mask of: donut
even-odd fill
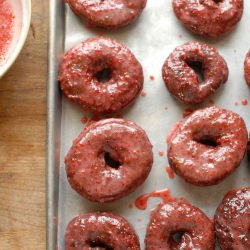
[[[232,173],[239,165],[245,154],[247,146],[248,136],[246,126],[242,118],[237,114],[231,111],[217,107],[211,107],[199,110],[190,115],[188,118],[180,123],[171,135],[168,142],[168,156],[169,164],[176,174],[185,179],[185,181],[194,185],[203,186],[215,185]]]
[[[181,102],[187,104],[197,104],[202,102],[211,95],[223,84],[228,80],[228,68],[225,61],[215,48],[207,45],[196,42],[190,42],[176,48],[168,57],[163,65],[162,72],[163,79],[169,92]],[[199,73],[203,76],[199,80]]]
[[[72,146],[65,159],[66,171],[69,182],[74,190],[89,200],[102,203],[114,201],[123,197],[132,192],[145,181],[151,169],[153,160],[152,146],[144,130],[143,130],[133,122],[115,118],[106,119],[93,123],[84,129],[82,133],[75,139]]]
[[[168,250],[177,250],[181,249],[190,250],[198,249],[207,250],[215,250],[215,235],[213,223],[210,220],[201,210],[191,205],[185,200],[176,200],[178,201],[163,204],[159,204],[151,213],[151,217],[150,222],[148,226],[145,240],[146,250],[157,250],[161,249]]]
[[[145,7],[148,0],[87,0],[65,0],[66,2],[74,13],[81,18],[87,19],[91,25],[107,29],[117,29],[121,27],[125,26],[131,23],[137,19],[140,15]]]
[[[215,216],[215,227],[220,246],[222,250],[250,250],[250,239],[249,235],[250,233],[249,229],[250,223],[250,187],[246,187],[228,192],[219,206],[216,211]]]
[[[250,138],[248,139],[247,150],[247,157],[249,165],[250,165]]]
[[[142,89],[144,80],[142,67],[130,50],[123,45],[111,39],[102,37],[98,38],[88,39],[70,50],[65,54],[62,61],[59,79],[62,91],[67,98],[72,101],[79,104],[85,111],[89,111],[100,114],[105,113],[117,112],[132,102],[138,95]]]
[[[182,24],[192,32],[197,34],[213,38],[217,38],[226,33],[230,31],[240,20],[242,16],[243,12],[243,0],[199,0],[195,1],[191,0],[173,0],[173,9],[176,16],[182,23]]]
[[[128,221],[122,217],[112,213],[104,212],[98,212],[96,213],[87,213],[76,217],[68,224],[65,235],[65,250],[75,250],[77,249],[86,250],[140,250],[140,245],[138,237],[135,231]]]
[[[250,87],[250,50],[249,50],[246,56],[244,63],[244,67],[245,79],[249,87]]]

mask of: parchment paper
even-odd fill
[[[59,229],[58,233],[59,243],[59,249],[64,249],[63,239],[67,223],[74,217],[80,213],[85,212],[103,210],[112,211],[124,217],[132,223],[139,235],[142,249],[144,249],[144,239],[150,212],[161,199],[151,198],[148,203],[148,209],[144,211],[138,210],[134,205],[131,210],[128,204],[134,204],[135,199],[140,195],[169,187],[173,196],[187,198],[189,202],[203,210],[209,216],[213,216],[216,208],[226,192],[233,188],[250,185],[250,172],[245,158],[236,172],[216,186],[202,188],[187,184],[177,176],[171,181],[165,170],[168,163],[166,155],[166,137],[175,123],[182,118],[183,110],[187,107],[179,103],[169,94],[164,85],[161,75],[161,69],[164,61],[174,48],[188,41],[196,41],[205,42],[216,47],[227,62],[230,73],[228,82],[222,87],[211,98],[219,106],[235,111],[243,117],[249,130],[250,124],[249,105],[245,106],[240,103],[242,99],[250,100],[250,93],[243,76],[243,64],[245,56],[250,46],[250,1],[245,1],[245,9],[243,17],[236,29],[226,36],[215,41],[206,39],[193,35],[180,24],[173,13],[171,0],[148,0],[147,6],[139,20],[128,27],[116,31],[90,30],[67,8],[66,23],[66,32],[65,51],[88,38],[98,36],[101,31],[104,36],[113,38],[125,44],[132,51],[143,66],[145,79],[144,91],[148,94],[144,97],[140,96],[132,107],[123,112],[125,119],[133,120],[146,131],[154,147],[154,162],[152,172],[144,184],[132,194],[114,203],[103,205],[90,202],[83,198],[71,189],[66,178],[64,162],[64,158],[72,144],[73,140],[85,126],[81,122],[82,117],[88,115],[64,98],[62,103],[63,107],[61,139],[61,155],[59,213]],[[211,106],[211,102],[207,101],[197,108]],[[158,153],[161,149],[165,154],[161,158]],[[150,76],[154,76],[155,80],[149,80]],[[235,102],[240,104],[236,107]]]

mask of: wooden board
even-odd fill
[[[9,71],[0,81],[0,194],[0,250],[7,250],[18,249],[23,250],[38,250],[45,249],[45,171],[46,114],[47,43],[48,27],[48,9],[49,1],[32,0],[32,23],[27,42],[21,54],[15,63]]]

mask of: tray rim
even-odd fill
[[[49,250],[56,249],[57,245],[57,229],[58,225],[57,218],[58,213],[59,183],[60,155],[61,116],[61,94],[57,83],[58,73],[58,67],[61,55],[64,51],[65,23],[65,4],[60,0],[50,0],[49,9],[49,24],[48,67],[47,90],[47,113],[46,136],[46,249]]]
[[[56,218],[58,209],[58,183],[54,182],[58,180],[58,176],[55,171],[55,167],[60,163],[60,154],[56,154],[54,153],[60,151],[60,137],[57,137],[57,132],[60,136],[61,126],[57,127],[61,122],[60,118],[61,114],[61,94],[57,82],[58,62],[60,53],[64,51],[64,45],[65,29],[63,29],[65,20],[65,5],[63,0],[50,0],[49,44],[48,57],[48,78],[47,101],[47,186],[47,232],[47,250],[56,249],[57,243],[57,222]],[[58,43],[63,46],[59,49]],[[62,37],[57,35],[61,32]],[[59,27],[55,24],[60,23]],[[55,118],[59,116],[59,120]]]

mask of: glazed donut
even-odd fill
[[[153,160],[152,146],[145,132],[138,126],[135,123],[121,119],[114,119],[112,118],[99,121],[92,124],[85,128],[81,134],[76,138],[70,150],[65,159],[66,169],[68,180],[74,190],[89,200],[103,203],[106,202],[111,202],[121,198],[132,192],[145,181],[151,169]]]
[[[130,50],[124,46],[113,40],[108,38],[95,38],[93,39],[89,39],[68,51],[63,58],[59,79],[62,91],[68,99],[80,105],[84,110],[96,113],[104,113],[117,112],[132,102],[140,92],[143,86],[144,77],[142,67]],[[107,73],[105,77],[105,72]]]
[[[219,206],[216,211],[215,218],[215,223],[216,233],[218,237],[221,249],[224,250],[249,250],[250,248],[249,225],[250,227],[250,187],[246,187],[228,192]]]
[[[85,250],[140,250],[140,245],[139,240],[135,231],[128,221],[126,221],[123,217],[116,215],[112,213],[102,212],[96,213],[89,213],[78,216],[75,218],[68,224],[65,235],[65,250],[74,250],[78,249]]]
[[[146,250],[157,250],[161,249],[168,250],[177,250],[181,249],[190,250],[196,249],[209,250],[215,250],[215,235],[213,223],[209,219],[201,210],[191,205],[187,201],[181,200],[178,201],[164,204],[159,204],[156,209],[151,212],[151,219],[147,229],[146,239],[145,240]]]
[[[244,67],[245,79],[249,87],[250,87],[250,49],[246,56],[244,63]]]
[[[65,0],[75,14],[82,18],[86,18],[90,24],[99,27],[107,29],[116,29],[129,24],[139,17],[146,5],[147,0],[97,0],[93,1],[87,0]]]
[[[174,96],[183,103],[188,104],[197,104],[202,102],[212,94],[223,84],[228,80],[228,68],[226,63],[215,48],[196,42],[191,42],[178,47],[169,55],[164,64],[162,70],[163,79],[168,90]],[[202,73],[205,79],[200,80],[194,69],[196,69]]]
[[[237,114],[225,109],[217,107],[209,107],[195,112],[192,114],[185,120],[172,132],[168,142],[168,159],[171,167],[175,172],[178,175],[185,179],[185,181],[198,186],[207,186],[217,184],[234,171],[239,165],[245,154],[247,145],[248,137],[246,126],[242,118]]]
[[[193,33],[210,37],[216,38],[230,31],[240,20],[242,16],[243,12],[243,0],[199,0],[195,1],[191,0],[173,0],[173,9],[177,18]]]
[[[247,157],[249,165],[250,165],[250,138],[248,139],[247,150]]]

